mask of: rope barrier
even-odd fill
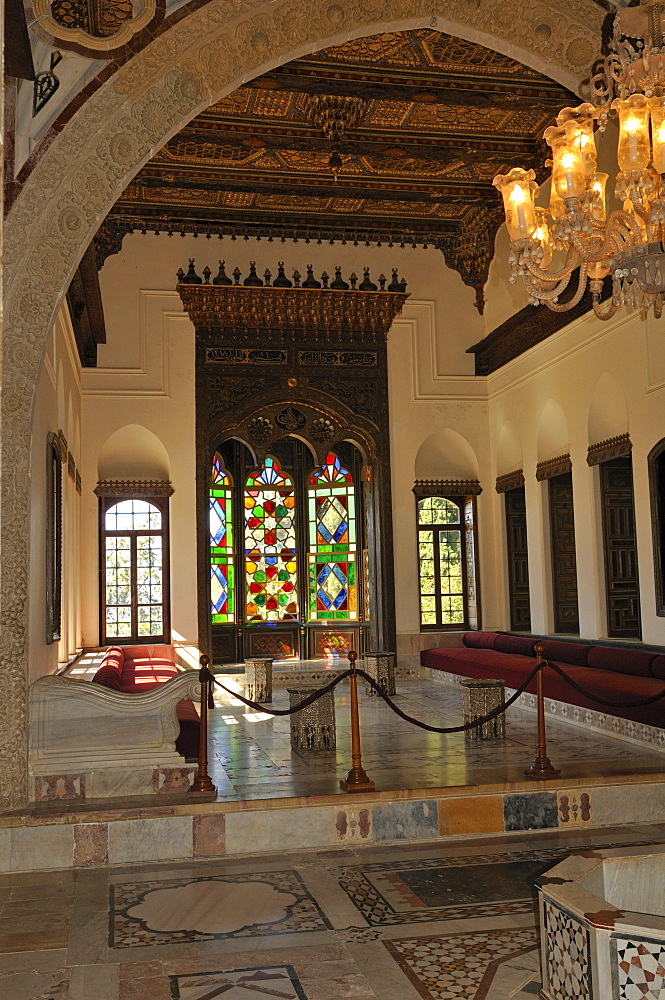
[[[326,686],[316,691],[293,707],[281,710],[269,708],[259,703],[249,700],[238,693],[228,688],[220,682],[211,674],[214,683],[232,697],[237,699],[247,706],[259,712],[276,716],[289,716],[306,708],[334,689],[340,682],[350,676],[352,670],[348,669],[338,675]]]
[[[665,689],[659,694],[633,702],[613,702],[591,694],[564,672],[561,668],[546,660],[537,664],[510,698],[491,712],[468,723],[449,727],[441,727],[433,726],[414,718],[397,706],[376,681],[367,672],[360,668],[355,668],[356,675],[364,678],[395,714],[407,722],[426,731],[442,734],[451,734],[468,731],[491,721],[507,711],[525,691],[540,670],[548,666],[579,693],[603,706],[617,708],[635,708],[653,704],[665,698]],[[276,716],[289,716],[306,708],[334,689],[339,683],[351,675],[350,669],[339,674],[326,686],[314,692],[294,707],[282,710],[270,708],[250,700],[225,686],[212,675],[215,685],[247,706],[259,712]]]

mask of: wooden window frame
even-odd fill
[[[440,574],[435,572],[435,610],[437,624],[419,624],[421,633],[431,632],[464,631],[469,630],[469,597],[467,543],[466,535],[469,529],[466,522],[466,509],[469,502],[473,504],[473,523],[471,528],[474,545],[474,570],[476,582],[476,601],[478,610],[480,606],[479,591],[477,532],[477,517],[475,496],[450,495],[440,492],[423,495],[416,494],[417,569],[418,575],[419,617],[422,616],[420,581],[420,551],[419,546],[421,530],[431,529],[433,533],[435,568],[439,570],[440,564],[438,534],[440,530],[456,530],[460,532],[462,574],[463,623],[442,624],[440,581]],[[420,523],[418,504],[428,497],[443,499],[452,503],[459,509],[460,515],[458,522],[437,525]]]
[[[647,458],[648,466],[651,508],[652,538],[654,562],[656,616],[665,618],[665,437],[654,446]]]
[[[63,444],[64,438],[61,434],[49,433],[47,439],[46,470],[46,563],[45,567],[46,589],[46,643],[50,645],[61,640],[62,622],[62,478]],[[66,457],[66,442],[64,446]]]
[[[117,645],[141,645],[168,644],[171,638],[170,591],[170,544],[169,497],[173,491],[171,487],[151,493],[148,489],[129,490],[121,493],[117,491],[104,492],[104,484],[100,484],[95,491],[99,497],[99,631],[100,646]],[[132,636],[110,637],[106,634],[106,538],[128,535],[131,539],[131,582]],[[144,636],[138,634],[138,603],[136,589],[136,540],[139,535],[161,536],[162,540],[162,614],[163,632],[157,635]],[[157,530],[140,530],[136,529],[112,531],[106,529],[106,513],[116,504],[130,500],[147,502],[159,510],[162,518],[161,528]]]

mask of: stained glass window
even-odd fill
[[[352,474],[342,466],[338,457],[333,453],[329,453],[324,464],[311,475],[309,483],[308,508],[309,534],[309,616],[311,620],[358,620],[358,585],[357,580],[355,491]]]
[[[220,455],[216,453],[213,458],[209,494],[210,587],[211,617],[212,623],[233,623],[235,619],[235,572],[233,526],[233,486],[231,478],[224,468]]]
[[[166,534],[164,513],[156,506],[144,499],[128,499],[114,503],[105,511],[103,520],[104,600],[103,641],[157,639],[165,637],[164,551]]]
[[[268,455],[262,467],[247,478],[244,497],[245,521],[246,620],[253,622],[296,620],[298,616],[296,535],[295,530],[295,495],[292,480],[282,472],[276,459]]]
[[[462,540],[462,521],[460,506],[451,500],[443,497],[429,497],[418,501],[418,529],[421,626],[450,627],[465,625],[464,556]]]

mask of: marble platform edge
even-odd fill
[[[544,698],[545,716],[566,721],[568,724],[617,738],[635,745],[644,746],[665,752],[665,729],[660,728],[617,717],[610,714],[584,708],[553,699]],[[424,678],[446,685],[459,685],[466,677],[430,668],[422,668]],[[525,692],[514,702],[515,706],[536,712],[536,695]],[[506,700],[515,693],[515,689],[505,687]]]
[[[302,799],[297,809],[283,801],[251,802],[252,809],[228,809],[237,803],[197,803],[163,806],[153,810],[107,810],[97,813],[83,812],[35,817],[13,815],[0,831],[0,872],[11,873],[47,869],[98,867],[165,860],[174,861],[240,857],[294,851],[360,847],[367,844],[393,846],[481,836],[574,831],[633,823],[665,823],[665,774],[659,780],[604,783],[600,779],[574,784],[564,779],[528,786],[528,790],[491,789],[481,794],[458,788],[455,793],[438,797],[429,790],[409,797],[386,793]]]

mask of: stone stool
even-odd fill
[[[379,685],[388,696],[396,695],[395,676],[395,653],[389,652],[367,652],[363,656],[365,670]],[[366,681],[366,691],[369,696],[378,696],[377,692]]]
[[[272,658],[253,658],[245,660],[245,697],[257,703],[268,703],[272,701]]]
[[[465,679],[460,682],[463,689],[463,703],[464,723],[466,724],[484,716],[505,703],[505,681],[490,679]],[[505,739],[505,713],[501,713],[494,719],[479,726],[466,731],[464,736],[468,739]]]
[[[295,750],[334,750],[336,746],[336,737],[334,691],[329,691],[315,702],[304,709],[290,716],[290,736],[291,748]],[[290,707],[293,708],[316,690],[313,686],[305,687],[287,688],[290,698]]]

